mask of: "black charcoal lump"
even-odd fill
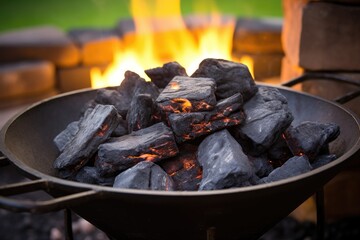
[[[139,163],[116,176],[115,181],[112,187],[119,188],[126,188],[148,190],[158,190],[169,191],[174,190],[174,184],[171,178],[161,167],[157,165],[152,162],[145,161]]]
[[[160,122],[149,127],[138,130],[118,138],[114,138],[110,141],[99,146],[98,153],[98,157],[95,164],[101,176],[113,176],[124,170],[133,166],[139,162],[144,161],[151,161],[155,162],[167,158],[174,156],[179,152],[171,129],[162,122]]]
[[[104,186],[112,186],[114,182],[114,177],[105,178],[100,176],[96,168],[91,166],[85,166],[79,170],[75,177],[75,180],[79,182],[91,184],[96,184]]]
[[[71,141],[79,130],[79,125],[78,127],[79,121],[75,121],[73,122],[72,122],[61,132],[54,138],[54,142],[57,147],[60,150],[58,151],[63,151],[67,143]]]
[[[312,168],[315,169],[325,165],[335,160],[336,158],[337,160],[337,156],[334,154],[330,154],[326,155],[321,155],[316,158],[311,164]]]
[[[261,179],[260,181],[265,183],[272,182],[284,179],[302,174],[308,172],[312,170],[312,166],[311,166],[308,158],[304,155],[305,156],[295,156],[286,161],[282,166],[275,169],[266,177]]]
[[[216,103],[216,99],[215,94],[216,85],[214,80],[210,78],[193,78],[181,76],[175,76],[172,80],[160,94],[156,100],[157,103],[161,109],[165,112],[185,112],[204,111],[213,109]]]
[[[96,151],[99,145],[107,140],[118,124],[119,120],[119,116],[115,108],[111,105],[96,105],[94,109],[90,113],[85,115],[79,125],[79,129],[74,137],[65,147],[63,151],[54,162],[54,168],[58,170],[60,175],[66,179],[78,171],[81,167],[85,165]]]
[[[132,100],[126,118],[128,123],[128,132],[136,131],[147,127],[151,125],[153,120],[152,117],[155,110],[155,103],[153,98],[148,94],[140,94],[135,96],[134,96]]]
[[[227,127],[238,125],[243,121],[245,117],[242,111],[242,96],[238,93],[228,98],[221,100],[216,104],[215,108],[211,111],[198,112],[180,113],[173,113],[169,115],[168,119],[177,141],[179,143],[189,140],[191,140],[203,135],[208,134]]]
[[[248,157],[243,153],[241,146],[236,141],[226,129],[212,134],[205,138],[199,146],[198,151],[198,160],[203,169],[203,173],[202,180],[199,187],[199,190],[208,190],[223,189],[247,185],[249,180],[254,176],[253,168]]]
[[[168,83],[176,76],[188,76],[184,67],[182,67],[179,63],[175,62],[170,62],[165,64],[161,67],[145,70],[145,72],[154,84],[159,88],[165,88]]]
[[[259,156],[271,147],[279,138],[286,128],[291,124],[293,117],[287,105],[287,99],[275,88],[261,86],[255,96],[245,103],[243,107],[246,118],[242,125],[235,128],[233,132],[236,138],[248,153],[255,156]]]
[[[289,127],[285,132],[285,138],[287,142],[290,149],[294,155],[299,155],[304,154],[308,156],[311,161],[313,161],[321,151],[322,149],[327,148],[328,143],[332,141],[337,138],[340,133],[340,129],[338,125],[334,123],[323,123],[306,121],[295,127]]]
[[[215,59],[209,58],[203,60],[200,64],[198,69],[192,74],[192,77],[206,77],[213,78],[216,82],[217,87],[216,94],[217,98],[221,99],[229,97],[237,93],[241,93],[243,97],[244,101],[246,101],[252,97],[257,91],[257,87],[246,65],[239,63],[234,62],[221,59]]]

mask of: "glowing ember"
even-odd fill
[[[175,82],[170,82],[169,84],[171,89],[175,90],[179,90],[180,88],[179,84],[178,83],[174,81]]]
[[[187,29],[185,24],[181,15],[180,0],[172,0],[170,5],[168,0],[147,1],[143,0],[131,0],[131,11],[134,19],[136,31],[133,35],[125,35],[122,40],[122,45],[118,50],[113,62],[103,74],[98,68],[91,69],[91,75],[92,87],[96,88],[119,85],[123,78],[125,71],[129,69],[141,75],[145,69],[161,66],[163,62],[170,61],[177,61],[187,69],[190,74],[195,71],[201,61],[206,58],[219,58],[231,60],[232,41],[235,24],[235,18],[230,18],[225,20],[216,13],[211,13],[211,19],[208,26],[200,29],[195,32]],[[203,8],[209,5],[215,5],[210,1],[205,1]],[[156,5],[150,3],[156,3]]]
[[[128,156],[128,158],[133,159],[141,159],[145,161],[152,161],[156,160],[159,156],[154,154],[142,154],[138,156]]]

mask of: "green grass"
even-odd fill
[[[0,32],[20,28],[39,25],[53,25],[66,30],[73,28],[84,27],[113,27],[119,19],[127,18],[131,16],[129,10],[130,0],[0,0]],[[218,10],[222,13],[232,14],[236,16],[259,17],[267,16],[276,17],[281,17],[282,13],[281,0],[214,0]],[[194,13],[199,11],[194,5],[195,0],[182,0],[181,7],[183,14],[187,14]],[[204,5],[209,9],[209,0],[199,0],[197,1],[208,3]],[[201,12],[207,12],[207,9],[200,9]],[[169,4],[171,4],[171,0],[168,0]]]

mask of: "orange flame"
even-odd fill
[[[127,69],[142,75],[144,70],[160,66],[165,62],[172,61],[176,61],[186,68],[189,75],[196,70],[200,62],[205,58],[220,58],[229,60],[233,60],[231,55],[233,34],[235,26],[235,18],[230,18],[226,19],[222,18],[216,13],[211,14],[211,21],[206,27],[190,31],[186,26],[181,15],[180,0],[154,0],[150,1],[142,0],[131,0],[131,11],[134,18],[136,33],[132,34],[126,34],[122,40],[122,45],[115,56],[115,60],[103,74],[98,68],[91,69],[91,79],[93,88],[98,88],[108,86],[115,86],[120,84]],[[203,6],[213,5],[212,1],[202,1]]]

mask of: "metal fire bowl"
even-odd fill
[[[124,189],[117,189],[69,181],[57,178],[52,163],[59,153],[51,140],[71,122],[79,118],[79,112],[85,103],[95,97],[96,90],[83,90],[57,96],[34,105],[8,122],[1,131],[0,149],[9,159],[31,179],[40,179],[29,184],[45,190],[57,199],[51,202],[19,203],[6,197],[0,197],[0,207],[20,211],[49,211],[66,206],[114,238],[121,239],[256,239],[268,230],[334,177],[347,163],[359,156],[360,140],[359,119],[349,111],[337,104],[303,93],[297,92],[287,88],[277,88],[286,96],[295,119],[295,124],[305,121],[334,122],[340,126],[341,134],[331,145],[331,152],[337,154],[338,158],[331,163],[307,173],[276,182],[240,188],[197,192],[170,192]],[[0,192],[3,196],[17,193],[9,190]]]

